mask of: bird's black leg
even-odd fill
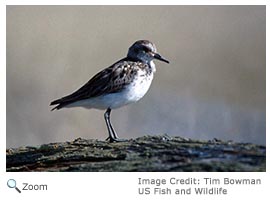
[[[126,140],[119,139],[119,138],[114,130],[112,125],[110,121],[110,116],[111,110],[109,107],[104,114],[104,116],[107,127],[109,133],[109,137],[105,140],[109,140],[111,142],[117,142],[124,141]]]
[[[109,138],[108,136],[107,140],[109,139],[110,141],[116,138],[115,133],[111,125],[110,120],[110,116],[111,110],[109,107],[104,114],[104,116],[107,128],[109,133]]]

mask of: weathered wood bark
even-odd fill
[[[45,144],[37,147],[24,147],[13,149],[7,149],[6,156],[7,160],[6,167],[6,171],[201,171],[266,171],[266,147],[252,144],[228,142],[222,141],[215,139],[211,141],[203,141],[187,139],[179,137],[170,137],[166,135],[161,136],[146,136],[119,143],[109,143],[105,141],[91,140],[87,140],[79,138],[71,142]]]

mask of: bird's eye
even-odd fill
[[[149,52],[151,50],[149,48],[145,47],[143,47],[143,51],[145,52]]]
[[[135,49],[134,50],[135,53],[139,53],[139,49],[137,48]]]

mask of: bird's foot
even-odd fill
[[[111,143],[114,142],[125,142],[129,140],[117,138],[109,137],[105,140],[108,141]]]

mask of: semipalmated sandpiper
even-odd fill
[[[110,116],[111,110],[137,101],[145,95],[149,88],[153,79],[153,75],[156,70],[153,60],[156,59],[168,63],[170,62],[158,54],[155,45],[151,42],[147,40],[138,40],[129,49],[126,57],[118,61],[109,67],[99,72],[84,85],[80,89],[69,95],[51,102],[51,105],[57,105],[52,110],[64,108],[77,107],[82,107],[90,109],[92,108],[106,110],[104,116],[109,134],[108,140],[111,142],[123,141],[116,134],[110,121]]]

